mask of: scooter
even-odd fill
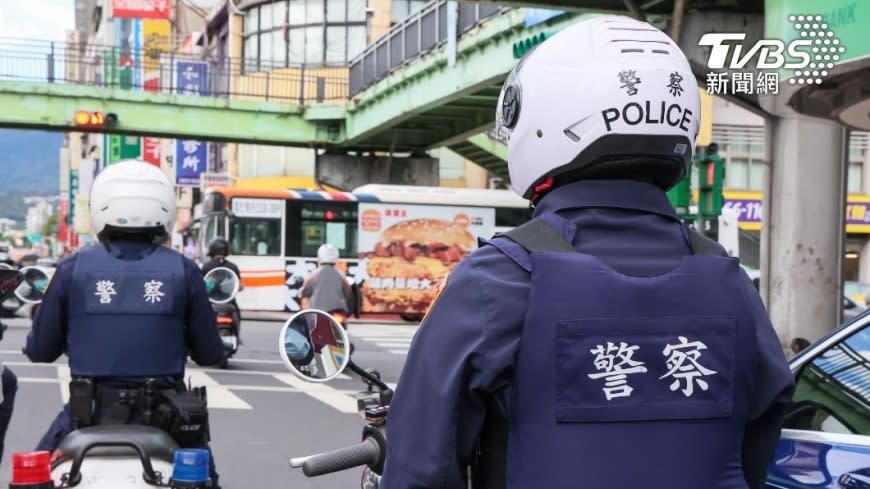
[[[217,327],[225,348],[225,354],[218,366],[222,369],[227,367],[229,359],[238,351],[239,325],[235,307],[230,303],[238,293],[240,286],[240,279],[233,271],[225,267],[217,267],[208,272],[205,276],[206,286],[210,301],[215,312],[217,320]]]
[[[367,390],[357,393],[357,408],[367,421],[363,429],[361,443],[333,451],[291,459],[290,467],[301,468],[306,476],[313,477],[365,465],[361,479],[361,489],[378,489],[386,455],[385,426],[393,391],[381,381],[379,372],[361,368],[351,360],[353,347],[343,326],[331,313],[314,309],[299,311],[287,321],[281,330],[279,340],[279,355],[289,371],[304,381],[317,383],[328,382],[347,370],[359,376],[367,385]],[[323,334],[328,327],[330,334]]]

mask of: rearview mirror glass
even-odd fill
[[[217,267],[208,272],[204,277],[209,300],[213,303],[220,304],[227,303],[233,300],[238,292],[240,284],[239,277],[231,270],[225,267]]]
[[[41,303],[44,297],[45,290],[47,289],[53,270],[46,267],[31,266],[25,267],[20,270],[23,276],[23,280],[19,286],[15,289],[15,296],[23,302],[27,303],[36,304]]]
[[[338,376],[348,365],[350,353],[350,341],[344,328],[329,314],[319,310],[309,309],[298,312],[287,321],[282,328],[279,337],[279,353],[286,367],[293,373],[302,379],[311,382],[326,382]]]

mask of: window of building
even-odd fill
[[[409,16],[416,12],[421,8],[428,3],[427,0],[392,0],[391,5],[391,9],[392,21],[395,23],[401,22]]]
[[[282,0],[253,7],[245,12],[243,45],[246,71],[264,71],[281,67],[305,65],[322,66],[344,66],[365,49],[367,42],[366,0]]]
[[[738,190],[762,190],[764,181],[765,149],[764,139],[765,137],[764,126],[742,126],[714,125],[713,132],[713,140],[719,145],[719,154],[725,162],[725,184],[726,188]]]
[[[868,148],[868,136],[870,133],[856,131],[852,131],[850,135],[848,158],[848,171],[847,184],[848,192],[853,193],[861,193],[865,190],[863,183],[863,168]]]

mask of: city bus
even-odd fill
[[[200,250],[207,250],[208,241],[220,235],[231,243],[231,259],[240,267],[244,288],[237,297],[240,309],[296,312],[303,306],[298,295],[302,282],[316,267],[316,251],[322,243],[332,243],[339,251],[341,260],[338,266],[357,287],[359,314],[398,314],[407,319],[420,317],[434,298],[439,283],[460,260],[476,247],[478,238],[486,239],[525,222],[530,216],[529,203],[509,190],[426,187],[370,184],[345,192],[288,189],[278,190],[213,187],[204,191],[199,220]]]

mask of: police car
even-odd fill
[[[808,347],[790,361],[791,370],[795,374],[796,390],[787,412],[783,431],[775,456],[768,473],[767,488],[826,488],[849,489],[870,488],[870,313],[863,313],[835,330]]]

